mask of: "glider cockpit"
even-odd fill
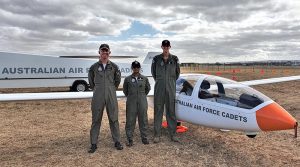
[[[188,75],[186,76],[182,76],[177,80],[176,85],[176,91],[179,96],[189,96],[203,100],[214,102],[245,109],[252,109],[261,104],[267,101],[270,101],[271,99],[261,93],[250,87],[234,81],[216,76],[202,75]]]

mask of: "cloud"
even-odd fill
[[[114,55],[144,55],[149,51],[161,51],[160,46],[161,39],[169,39],[172,43],[172,51],[185,61],[192,60],[202,62],[240,60],[248,59],[248,61],[266,59],[299,59],[300,43],[300,2],[292,0],[250,0],[233,0],[229,1],[217,0],[185,0],[148,1],[144,0],[136,1],[119,1],[115,0],[105,1],[60,0],[46,1],[30,0],[26,1],[20,0],[1,0],[0,5],[0,51],[22,52],[38,54],[80,55],[85,54],[97,54],[96,50],[101,42],[107,42],[112,46]]]

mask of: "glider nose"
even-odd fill
[[[278,104],[274,102],[260,109],[256,112],[256,117],[259,128],[264,131],[282,130],[289,129],[294,129],[296,126],[297,128],[297,123],[296,119],[291,116],[287,111]]]

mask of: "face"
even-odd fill
[[[109,49],[104,48],[100,50],[99,49],[100,60],[105,62],[108,61],[110,53],[111,53]]]
[[[164,53],[168,54],[171,47],[172,46],[161,46],[161,47],[163,51],[163,53]]]
[[[135,67],[137,68],[132,68],[133,73],[139,73],[140,72],[140,68]]]

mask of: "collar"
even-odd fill
[[[167,60],[170,61],[173,56],[170,52]],[[163,59],[163,53],[161,53],[160,56],[161,59]]]
[[[137,77],[137,78],[141,78],[141,74],[139,73]],[[132,78],[136,78],[135,77],[132,73],[131,76]]]
[[[108,60],[107,65],[110,64],[112,63],[110,62],[112,61]],[[104,64],[99,60],[98,63],[100,64]]]

